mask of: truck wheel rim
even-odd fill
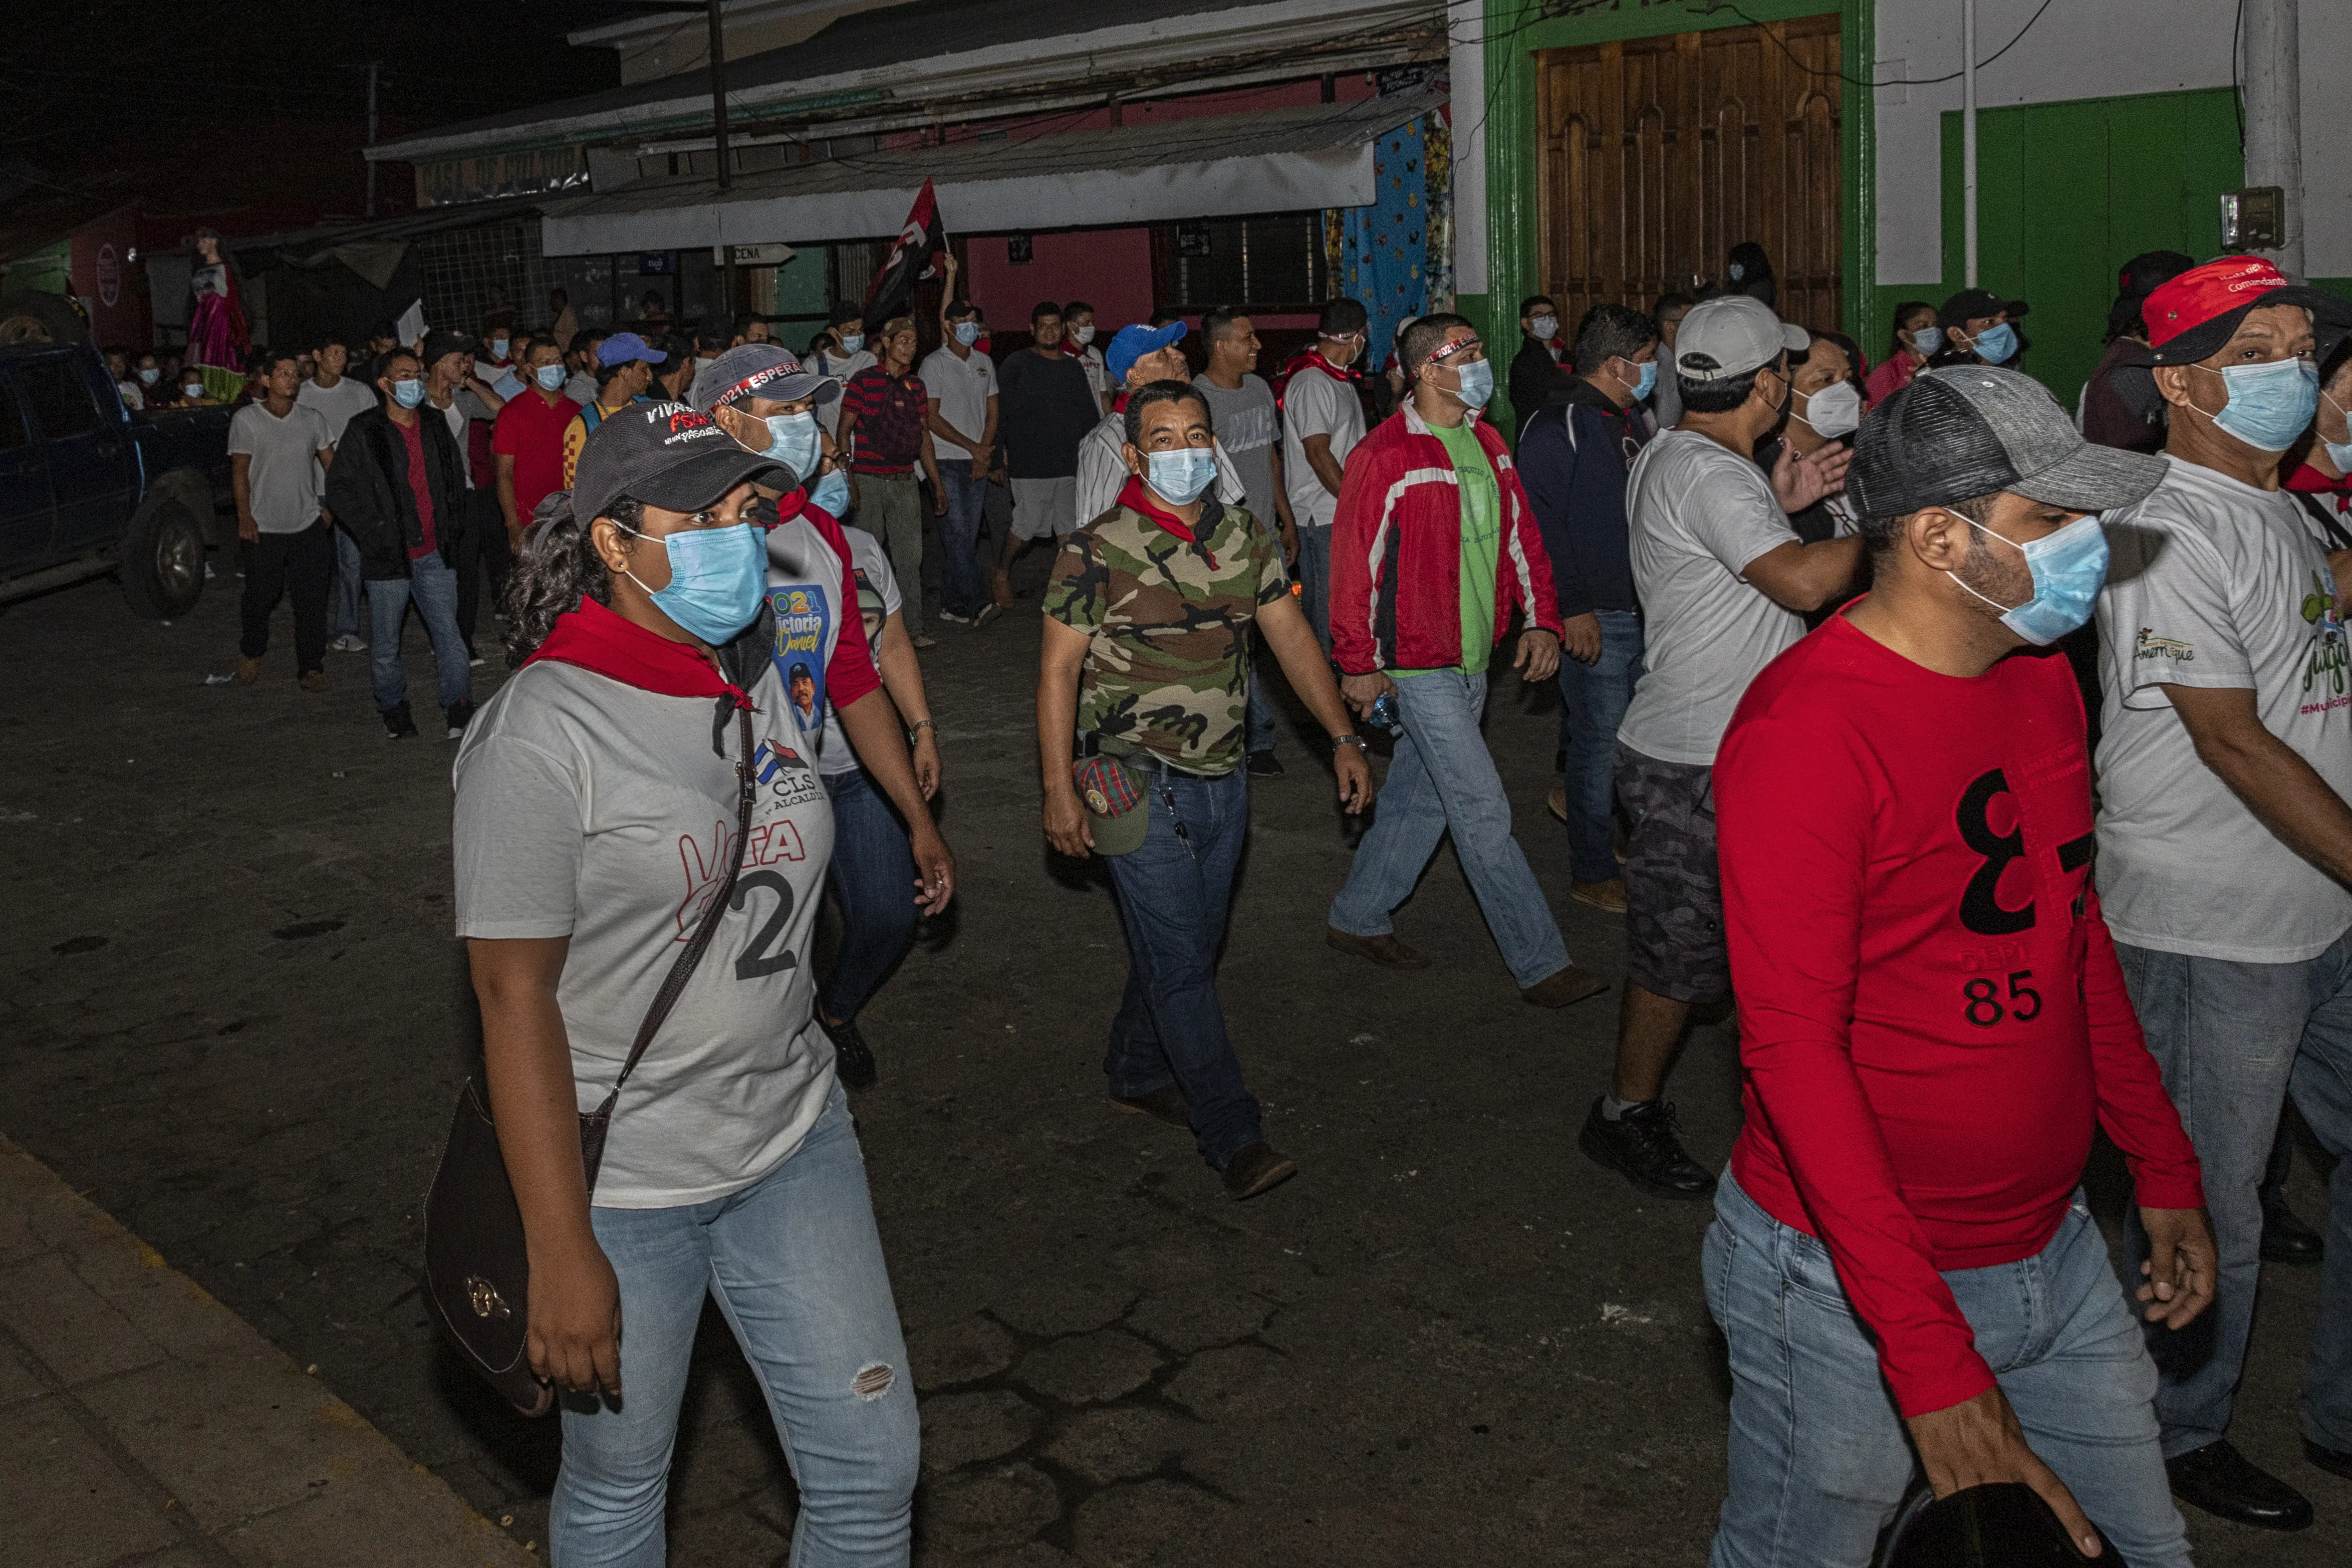
[[[158,581],[173,595],[184,594],[199,580],[202,568],[203,544],[194,530],[183,527],[164,530],[157,548],[156,565]]]

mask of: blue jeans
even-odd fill
[[[1612,880],[1622,874],[1612,847],[1616,736],[1643,664],[1643,626],[1638,614],[1623,611],[1599,611],[1602,651],[1592,666],[1563,654],[1557,679],[1563,701],[1563,740],[1567,764],[1568,819],[1566,826],[1572,879],[1586,883]]]
[[[941,608],[958,616],[972,617],[992,600],[976,556],[987,485],[985,473],[976,474],[971,460],[957,460],[940,456],[936,462],[948,510],[935,521],[941,545]]]
[[[380,711],[387,710],[407,700],[407,677],[400,652],[405,609],[413,599],[425,625],[435,659],[438,701],[446,709],[470,698],[469,658],[457,622],[458,578],[436,550],[411,562],[411,577],[371,580],[367,585],[371,624],[371,675],[373,698]]]
[[[1432,670],[1395,680],[1402,731],[1377,799],[1373,824],[1360,841],[1349,877],[1329,909],[1328,924],[1340,931],[1367,937],[1391,933],[1391,911],[1406,900],[1446,833],[1453,833],[1456,855],[1513,977],[1523,990],[1568,967],[1570,962],[1555,920],[1512,831],[1509,803],[1480,729],[1487,677]]]
[[[2176,1335],[2152,1329],[2148,1339],[2164,1379],[2156,1402],[2168,1456],[2189,1452],[2222,1437],[2229,1428],[2254,1313],[2263,1221],[2258,1195],[2290,1086],[2307,1126],[2339,1163],[2332,1184],[2320,1312],[2303,1392],[2304,1435],[2332,1450],[2352,1450],[2352,933],[2315,958],[2296,963],[2255,963],[2201,958],[2117,944],[2123,973],[2150,1048],[2197,1152],[2220,1255],[2215,1300],[2199,1321]],[[2135,1215],[2131,1232],[2133,1271],[2147,1249]]]
[[[331,641],[347,635],[356,636],[359,628],[359,612],[362,585],[362,561],[358,546],[340,527],[334,530],[336,561],[328,635]]]
[[[1329,609],[1331,526],[1311,526],[1302,522],[1297,526],[1300,545],[1296,574],[1302,590],[1301,605],[1328,658],[1331,649]]]
[[[1874,1341],[1850,1305],[1827,1249],[1819,1239],[1773,1220],[1725,1172],[1702,1254],[1708,1308],[1727,1338],[1732,1378],[1727,1496],[1720,1514],[1709,1568],[1864,1568],[1916,1474],[1915,1455],[1879,1366]],[[2171,1502],[2152,1404],[2158,1376],[2100,1234],[2080,1193],[2042,1252],[2016,1263],[1943,1273],[2034,1453],[2051,1467],[2132,1568],[2186,1568],[2190,1562],[2180,1516]]]
[[[913,935],[917,918],[912,891],[918,876],[907,826],[861,767],[821,775],[831,799],[835,819],[835,847],[827,875],[828,886],[841,910],[844,930],[833,969],[819,994],[819,1006],[826,1018],[852,1021],[905,951]]]
[[[1227,1032],[1216,985],[1217,955],[1225,930],[1232,888],[1248,823],[1248,787],[1244,769],[1209,779],[1145,764],[1148,826],[1145,841],[1130,854],[1107,857],[1130,952],[1130,972],[1119,1010],[1113,1020],[1105,1067],[1111,1095],[1133,1099],[1176,1082],[1187,1099],[1197,1146],[1209,1164],[1222,1172],[1236,1153],[1262,1138],[1259,1103],[1247,1090]]]
[[[919,1458],[916,1396],[869,1198],[861,1152],[844,1092],[835,1085],[827,1109],[793,1155],[760,1183],[726,1197],[673,1209],[592,1208],[593,1229],[618,1279],[623,1327],[619,1359],[625,1394],[616,1401],[564,1400],[561,1467],[550,1509],[550,1563],[559,1568],[658,1568],[666,1560],[664,1521],[668,1468],[704,1297],[714,1299],[757,1374],[801,1497],[790,1559],[796,1568],[901,1567],[909,1561],[911,1500]]]
[[[1272,752],[1277,741],[1276,714],[1275,707],[1265,691],[1264,679],[1256,660],[1256,637],[1251,637],[1250,658],[1245,660],[1244,668],[1249,683],[1245,717],[1245,750],[1250,752]]]

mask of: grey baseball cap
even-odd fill
[[[2049,392],[2030,376],[1996,367],[1968,365],[1924,372],[1873,409],[1857,434],[1844,492],[1850,503],[1864,517],[1892,517],[2007,490],[2070,510],[2102,511],[2136,503],[2156,488],[2166,469],[2161,458],[2087,443]]]
[[[705,414],[751,396],[786,403],[812,397],[819,405],[832,403],[842,395],[838,379],[806,368],[793,353],[772,343],[746,343],[725,351],[699,369],[688,393],[693,409]]]
[[[1703,301],[1685,314],[1676,337],[1674,368],[1682,379],[1700,383],[1724,380],[1769,364],[1783,353],[1802,353],[1811,341],[1805,329],[1782,322],[1771,308],[1749,295],[1726,295]]]
[[[574,515],[585,522],[604,514],[614,500],[625,496],[667,510],[691,512],[715,502],[748,479],[791,485],[791,470],[772,459],[749,450],[706,416],[678,403],[633,403],[607,416],[587,437],[579,455],[571,495]]]

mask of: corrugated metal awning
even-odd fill
[[[1364,205],[1374,201],[1373,143],[1380,135],[1444,103],[1443,89],[1353,102],[1163,121],[1102,130],[909,148],[741,175],[722,194],[709,177],[647,179],[605,194],[543,203],[542,251],[550,256],[687,248],[782,241],[802,244],[896,234],[924,179],[934,180],[942,225],[954,233],[1097,226]]]

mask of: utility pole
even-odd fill
[[[1979,287],[1979,238],[1978,107],[1976,72],[1976,43],[1977,0],[1963,0],[1963,91],[1962,147],[1964,209],[1964,287],[1970,289]]]
[[[708,12],[715,150],[717,167],[717,189],[723,194],[731,189],[731,179],[722,10],[722,0],[709,0]],[[736,313],[737,282],[732,244],[724,241],[724,223],[721,219],[723,313],[730,318]]]
[[[375,145],[378,136],[378,79],[382,59],[368,62],[366,142],[371,149]],[[376,191],[377,171],[375,162],[370,158],[366,163],[365,215],[371,219],[376,215]]]
[[[2279,270],[2298,282],[2305,279],[2304,186],[2300,129],[2299,60],[2299,0],[2246,0],[2243,14],[2243,89],[2244,178],[2249,186],[2277,186],[2284,192],[2284,233],[2280,246],[2267,253]]]

